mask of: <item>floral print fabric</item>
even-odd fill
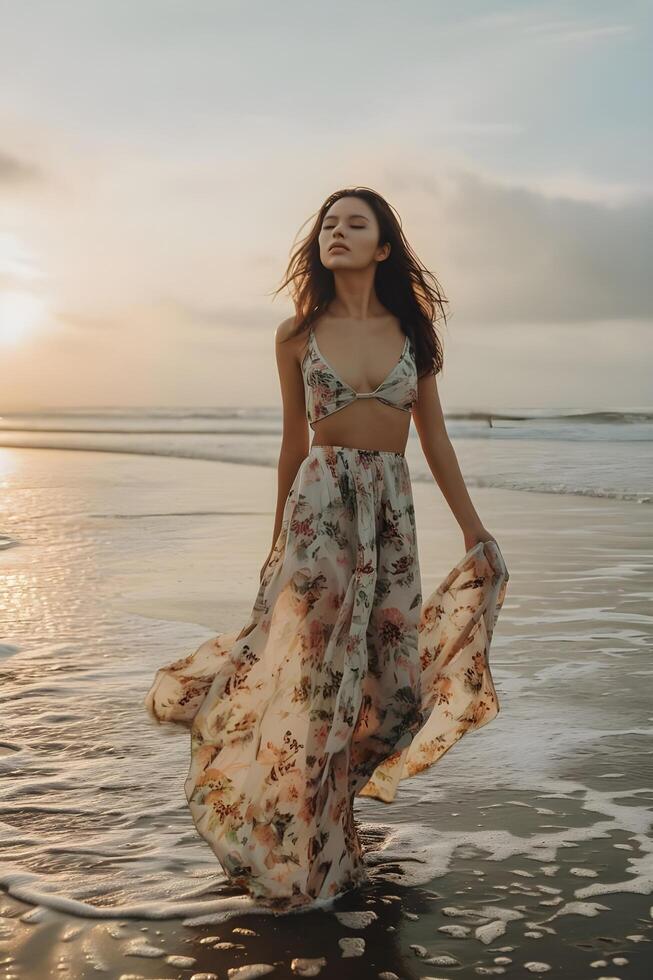
[[[309,332],[307,351],[302,362],[306,415],[311,427],[315,429],[314,422],[330,415],[360,398],[373,398],[406,412],[410,411],[418,396],[418,379],[414,349],[411,339],[406,335],[401,355],[382,383],[373,391],[360,393],[344,382],[321,353],[312,327]]]
[[[400,782],[432,764],[466,732],[488,723],[500,710],[488,663],[490,643],[509,577],[498,546],[492,540],[472,547],[427,600],[422,600],[413,499],[407,462],[403,453],[314,445],[300,466],[286,501],[281,530],[263,575],[249,620],[239,633],[223,633],[204,642],[194,653],[158,670],[144,703],[153,719],[185,724],[191,732],[191,763],[183,788],[197,829],[211,847],[232,884],[242,885],[260,904],[287,909],[338,895],[367,880],[353,817],[353,796],[371,796],[390,803]]]

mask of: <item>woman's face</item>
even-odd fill
[[[363,269],[375,261],[382,261],[389,252],[389,245],[378,247],[379,227],[375,214],[366,201],[356,197],[343,197],[336,201],[328,210],[324,217],[318,238],[321,263],[329,269]]]

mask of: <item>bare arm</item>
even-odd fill
[[[471,547],[475,542],[492,537],[484,526],[469,495],[454,449],[447,432],[435,375],[430,374],[418,380],[418,399],[413,409],[413,419],[426,460],[433,475],[464,535],[467,547]]]
[[[275,333],[275,351],[281,390],[283,413],[283,431],[278,463],[277,486],[277,500],[271,547],[271,551],[280,532],[286,499],[301,463],[309,452],[309,431],[306,417],[303,379],[300,366],[299,350],[303,337],[295,338],[283,343],[294,328],[294,318],[289,318],[278,326]]]

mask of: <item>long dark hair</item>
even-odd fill
[[[377,265],[374,285],[379,300],[391,313],[399,318],[403,329],[413,342],[419,376],[429,373],[439,374],[443,366],[443,350],[435,325],[440,315],[446,324],[444,305],[448,303],[434,274],[423,266],[404,236],[400,219],[391,206],[383,197],[370,188],[358,186],[334,191],[323,203],[308,234],[292,253],[283,281],[272,294],[276,295],[287,286],[295,306],[295,336],[305,330],[324,313],[335,295],[334,274],[321,263],[318,238],[326,212],[339,198],[352,196],[365,200],[375,214],[380,228],[379,244],[391,243],[390,255]]]

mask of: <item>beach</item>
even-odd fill
[[[88,448],[16,448],[0,449],[3,494],[0,561],[2,590],[0,785],[0,977],[30,980],[56,973],[61,978],[227,976],[229,968],[267,963],[272,977],[294,977],[293,958],[309,958],[320,978],[417,978],[477,975],[648,978],[653,971],[653,753],[652,645],[653,531],[649,504],[630,499],[483,486],[469,490],[486,526],[497,539],[510,572],[508,591],[492,643],[491,668],[501,707],[491,724],[466,736],[431,769],[401,783],[393,804],[363,798],[355,804],[373,884],[328,908],[284,917],[252,911],[226,882],[213,854],[193,826],[182,789],[189,758],[189,732],[148,718],[142,703],[157,668],[193,651],[209,636],[239,628],[249,615],[271,539],[276,492],[275,466]],[[423,594],[427,597],[465,552],[462,535],[433,480],[413,482]]]

